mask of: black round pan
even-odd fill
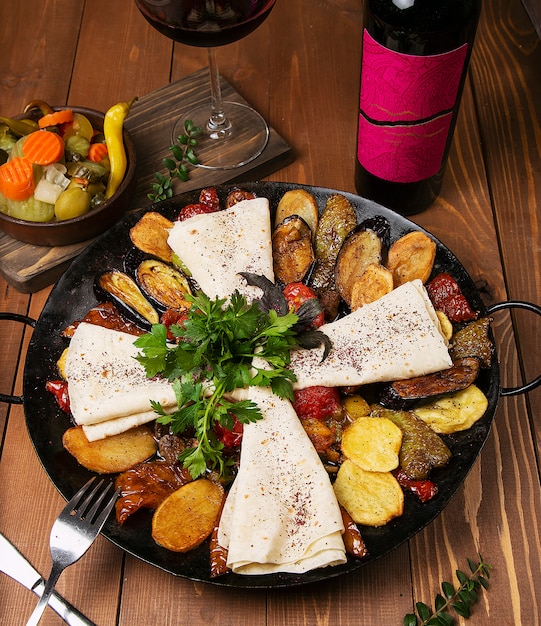
[[[433,500],[423,504],[414,495],[406,494],[404,515],[381,528],[360,528],[370,554],[363,560],[351,559],[343,566],[315,570],[302,575],[275,574],[258,576],[242,576],[231,573],[212,580],[209,574],[209,551],[206,543],[188,554],[173,553],[158,546],[150,537],[151,513],[143,510],[134,515],[121,527],[111,517],[104,529],[103,534],[125,551],[174,575],[225,586],[255,588],[269,588],[306,584],[351,572],[372,562],[407,541],[440,514],[464,480],[476,460],[487,437],[496,409],[500,393],[498,360],[495,354],[490,368],[483,371],[478,384],[488,398],[488,408],[484,416],[469,430],[445,437],[453,455],[447,467],[432,475],[439,488],[439,493]],[[127,215],[77,258],[53,289],[40,317],[37,321],[26,359],[23,390],[23,399],[28,431],[38,456],[50,479],[65,498],[69,499],[92,474],[77,463],[62,447],[62,435],[70,425],[69,417],[59,409],[54,398],[45,388],[46,381],[58,377],[56,363],[67,344],[60,332],[70,323],[83,317],[88,310],[97,303],[93,288],[95,276],[106,269],[123,268],[123,259],[132,247],[129,237],[129,228],[142,216],[142,210]],[[483,315],[487,313],[476,287],[463,266],[441,242],[437,241],[437,255],[434,272],[448,271],[458,282],[471,305]],[[384,215],[391,223],[391,241],[412,230],[422,230],[417,225],[389,210],[352,194],[344,193],[358,211],[359,221],[369,216]],[[284,192],[302,185],[271,183],[245,183],[241,187],[268,198],[273,211]],[[150,207],[172,219],[185,204],[196,202],[200,193],[195,190]],[[307,190],[313,194],[322,210],[328,196],[336,190],[306,186]],[[232,187],[217,187],[222,199]]]

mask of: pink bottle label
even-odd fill
[[[440,169],[452,116],[451,110],[455,104],[467,53],[467,43],[453,51],[444,54],[428,56],[415,56],[394,52],[377,43],[365,29],[363,41],[363,51],[358,142],[358,159],[367,171],[385,180],[404,183],[422,180],[436,174]]]

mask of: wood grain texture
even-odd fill
[[[541,394],[539,388],[525,397],[501,398],[492,431],[477,463],[443,514],[405,545],[352,575],[299,589],[237,592],[175,578],[124,554],[103,539],[60,579],[59,590],[100,626],[153,624],[303,626],[398,625],[418,600],[431,602],[442,580],[453,581],[454,573],[479,551],[494,567],[489,593],[483,593],[468,625],[534,626],[541,622],[536,586],[541,574],[541,542],[537,530],[541,512],[541,491],[538,464],[541,440],[539,421]],[[442,194],[431,208],[413,218],[452,249],[474,278],[487,304],[514,297],[539,303],[541,268],[539,209],[541,194],[541,45],[520,0],[494,0],[485,3]],[[218,51],[222,75],[241,96],[259,109],[294,151],[295,160],[267,178],[327,186],[354,192],[353,178],[362,16],[362,7],[354,0],[281,0],[263,26],[244,40]],[[2,112],[17,114],[28,99],[38,96],[57,103],[68,102],[104,109],[109,102],[146,94],[206,67],[206,51],[173,44],[151,29],[128,0],[55,1],[21,0],[17,3],[0,3],[0,35],[3,41],[0,98]],[[45,574],[49,568],[48,533],[63,503],[40,467],[25,429],[23,408],[0,406],[0,528]],[[503,385],[515,385],[541,371],[540,322],[530,314],[504,315],[496,315],[494,324]],[[25,351],[31,334],[16,325],[0,325],[2,390],[20,392]],[[0,623],[16,624],[30,613],[36,598],[6,577],[0,577]],[[31,295],[19,293],[0,277],[1,309],[39,316],[50,288]],[[63,623],[49,610],[41,623],[49,626]]]

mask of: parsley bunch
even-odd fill
[[[213,428],[215,420],[227,429],[233,428],[234,416],[244,425],[262,418],[259,406],[250,400],[232,403],[224,397],[235,389],[250,386],[269,386],[276,395],[292,400],[294,396],[292,382],[297,379],[288,367],[291,349],[300,344],[297,323],[300,317],[289,311],[279,315],[276,310],[263,308],[255,301],[249,305],[243,296],[235,291],[227,305],[225,299],[210,300],[203,292],[189,298],[192,304],[185,322],[181,325],[173,325],[170,330],[179,341],[172,345],[167,342],[167,328],[162,325],[154,325],[150,333],[137,338],[135,345],[143,351],[136,358],[144,366],[148,377],[160,376],[172,381],[179,409],[168,415],[158,402],[151,403],[158,416],[159,422],[170,426],[172,432],[177,433],[193,428],[198,443],[196,447],[185,450],[180,458],[195,479],[209,467],[216,469],[222,474],[226,473],[228,462],[221,454],[224,446],[216,437]],[[252,361],[255,356],[264,359],[270,368],[254,369]]]

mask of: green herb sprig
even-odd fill
[[[403,626],[452,626],[456,622],[448,612],[451,608],[460,616],[466,619],[470,617],[472,605],[478,601],[478,590],[482,587],[488,590],[491,566],[483,561],[483,557],[479,555],[480,562],[476,563],[470,559],[466,559],[472,575],[468,576],[462,571],[457,569],[456,575],[460,585],[456,590],[450,582],[443,582],[441,586],[443,594],[437,593],[435,600],[435,613],[424,603],[420,602],[416,603],[417,616],[413,614],[407,614],[403,621]]]
[[[258,405],[250,400],[232,403],[225,396],[235,389],[250,386],[270,387],[277,396],[293,400],[294,396],[292,384],[297,378],[289,368],[291,348],[300,345],[299,335],[295,328],[299,318],[296,314],[288,311],[280,315],[272,308],[268,310],[255,301],[248,305],[246,298],[235,291],[227,305],[225,299],[212,300],[202,293],[187,298],[192,302],[187,318],[181,325],[173,325],[170,330],[179,341],[173,345],[167,341],[167,328],[161,324],[153,325],[150,333],[137,338],[135,345],[143,351],[136,358],[144,367],[148,377],[160,376],[172,381],[179,409],[169,415],[158,402],[152,402],[152,406],[159,416],[158,422],[169,425],[172,432],[180,433],[192,428],[198,445],[183,452],[180,459],[193,477],[198,477],[209,467],[225,475],[229,461],[222,455],[223,445],[216,437],[213,428],[215,420],[227,429],[233,428],[234,417],[244,424],[261,419],[262,415]],[[260,357],[270,366],[255,370],[252,362],[255,357]]]
[[[172,154],[173,158],[166,158],[162,161],[168,172],[166,175],[159,172],[154,173],[155,182],[151,185],[153,192],[146,195],[153,202],[157,202],[172,197],[174,192],[173,185],[174,180],[179,180],[185,182],[189,180],[189,166],[198,164],[198,158],[195,153],[195,148],[198,144],[197,138],[202,134],[202,127],[197,126],[190,120],[186,120],[184,124],[185,133],[178,136],[176,142],[169,147]]]

